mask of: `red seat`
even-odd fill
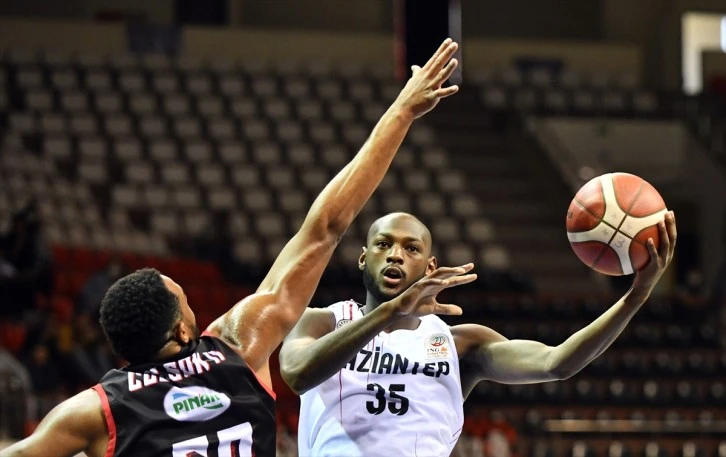
[[[93,272],[99,269],[98,261],[98,257],[95,251],[89,249],[83,248],[77,248],[74,252],[73,258],[73,262],[74,268],[88,273]]]
[[[74,309],[73,302],[66,296],[57,295],[52,298],[51,303],[54,314],[59,322],[68,322],[72,318]]]
[[[129,270],[134,271],[143,267],[142,257],[141,259],[137,254],[125,252],[119,255],[121,262],[129,268]]]
[[[190,306],[194,309],[199,309],[207,306],[207,293],[206,289],[202,286],[198,285],[191,285],[187,287],[183,287],[187,297]]]
[[[70,265],[71,261],[71,249],[58,245],[54,245],[52,248],[52,253],[54,260],[54,264],[64,266]]]
[[[230,307],[256,291],[250,287],[240,286],[232,286],[227,289],[228,294],[228,298],[227,300]]]
[[[195,312],[196,321],[198,328],[203,332],[218,316],[209,310],[204,309]]]
[[[234,305],[228,301],[228,295],[225,286],[220,285],[207,288],[205,307],[215,314],[220,315],[225,313]]]
[[[22,349],[26,339],[27,334],[27,330],[22,324],[0,321],[0,345],[8,349],[11,353],[16,354]]]
[[[222,282],[221,271],[220,273],[219,269],[216,264],[209,262],[200,262],[195,266],[196,270],[196,276],[208,283],[218,283]]]
[[[185,280],[185,269],[186,267],[181,259],[177,258],[169,258],[165,259],[165,263],[164,267],[168,272],[168,273],[181,281]]]
[[[153,268],[159,270],[162,274],[166,274],[165,269],[165,260],[156,256],[144,256],[140,258],[140,263],[139,268]]]
[[[68,292],[70,296],[77,296],[85,285],[89,275],[87,272],[79,271],[74,271],[69,274],[70,287]]]
[[[54,274],[54,292],[61,294],[70,294],[72,289],[70,278],[70,273],[66,272],[59,271],[60,269],[56,267]]]
[[[96,261],[97,269],[100,269],[106,267],[110,261],[111,257],[111,253],[107,251],[96,251]]]

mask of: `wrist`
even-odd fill
[[[412,123],[415,118],[415,114],[412,109],[403,102],[398,100],[396,100],[391,106],[388,111],[391,116],[396,119],[403,122]]]
[[[399,318],[403,317],[399,305],[398,298],[382,303],[378,308],[386,321],[392,322],[399,319]]]
[[[649,296],[654,288],[655,285],[655,281],[644,280],[636,276],[632,286],[628,294],[628,297],[641,303],[645,301]]]

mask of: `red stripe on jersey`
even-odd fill
[[[115,452],[116,440],[117,437],[116,432],[116,427],[108,399],[106,393],[100,384],[96,384],[91,388],[96,391],[100,398],[108,430],[109,440],[106,451],[105,457],[113,457]]]
[[[250,368],[250,370],[254,375],[258,382],[267,392],[273,399],[274,400],[276,400],[276,394],[273,390],[271,386],[270,386],[261,379],[260,378],[255,371]]]
[[[353,302],[349,303],[349,318],[352,322],[353,317]]]
[[[263,381],[251,367],[247,363],[241,355],[236,348],[229,343],[222,339],[214,333],[208,331],[204,331],[201,335],[215,338],[223,342],[237,353],[240,357],[250,369],[254,375],[258,382],[273,399],[276,400],[276,394],[270,385]]]

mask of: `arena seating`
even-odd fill
[[[242,67],[184,59],[120,56],[100,59],[89,56],[65,57],[42,54],[9,53],[5,58],[4,167],[15,179],[3,182],[4,202],[30,187],[39,198],[51,194],[63,201],[44,200],[43,214],[49,221],[48,233],[53,242],[71,240],[73,245],[166,254],[170,239],[197,237],[222,215],[227,233],[235,240],[234,253],[244,263],[268,265],[300,224],[314,196],[362,145],[376,121],[400,89],[395,82],[362,72],[313,64],[297,67]],[[416,125],[380,190],[347,236],[335,260],[350,265],[357,258],[367,225],[384,211],[411,211],[436,224],[442,241],[461,240],[450,253],[451,261],[500,252],[491,223],[478,216],[476,200],[467,190],[462,176],[448,164],[448,153],[435,145],[433,132],[425,125]],[[68,201],[56,186],[67,186],[93,199]],[[474,239],[468,240],[461,227],[476,227]],[[85,224],[62,225],[54,221],[80,221]],[[34,173],[41,162],[44,174]]]
[[[67,56],[44,53],[7,52],[0,63],[0,223],[30,195],[38,200],[57,266],[55,296],[46,304],[60,318],[72,312],[73,301],[86,278],[117,253],[129,267],[155,266],[179,279],[196,310],[201,326],[249,292],[251,284],[234,285],[210,262],[178,258],[179,240],[203,238],[211,231],[233,240],[230,248],[241,265],[268,265],[299,225],[315,195],[358,149],[400,86],[389,78],[354,65],[338,67],[319,62],[247,64],[154,56]],[[522,116],[541,115],[716,118],[717,111],[701,111],[699,100],[644,90],[631,75],[589,77],[570,72],[509,68],[471,77],[473,83],[414,128],[380,188],[342,242],[333,259],[334,269],[354,265],[370,221],[388,211],[413,211],[431,226],[442,264],[479,260],[482,276],[515,267],[551,286],[542,294],[471,289],[451,293],[451,301],[463,304],[467,320],[489,325],[510,338],[531,338],[556,345],[602,312],[611,298],[570,293],[593,288],[588,275],[570,252],[562,233],[561,214],[551,210],[551,193],[519,166],[531,152],[525,143],[510,146]],[[673,297],[663,296],[650,301],[607,353],[568,381],[524,386],[483,383],[471,394],[462,446],[500,422],[516,429],[518,456],[586,457],[725,457],[726,443],[715,434],[665,432],[654,434],[545,433],[548,420],[624,420],[709,426],[726,420],[726,359],[721,348],[720,329],[711,310],[690,309]],[[315,304],[351,295],[350,284],[324,286]],[[723,124],[713,120],[699,124],[706,138],[723,141]],[[22,328],[3,333],[7,347],[20,348],[23,339]],[[282,423],[295,430],[295,408],[282,407]]]

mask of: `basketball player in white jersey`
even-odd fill
[[[449,456],[463,427],[463,401],[480,380],[514,384],[534,383],[566,379],[574,375],[607,349],[646,300],[672,259],[676,240],[676,228],[674,214],[670,211],[659,224],[660,247],[648,240],[651,259],[647,266],[636,274],[631,289],[596,320],[554,348],[535,341],[509,340],[492,329],[477,324],[467,324],[449,327],[434,314],[458,314],[462,310],[454,305],[439,305],[435,296],[446,287],[471,280],[471,264],[456,268],[437,268],[436,258],[431,255],[431,234],[424,224],[409,214],[395,213],[382,217],[372,224],[359,260],[367,293],[365,307],[351,301],[338,302],[325,309],[308,309],[284,342],[280,355],[282,377],[302,397],[298,436],[300,457],[375,456]]]

